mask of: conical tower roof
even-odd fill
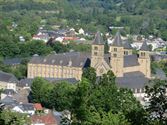
[[[104,44],[103,39],[100,32],[98,31],[95,36],[95,38],[93,42],[93,44],[102,45]]]
[[[144,41],[140,49],[142,51],[149,51],[149,48],[146,42],[147,41]]]
[[[119,30],[116,34],[112,45],[115,46],[122,47],[123,46],[121,36]]]
[[[127,49],[132,49],[132,48],[131,44],[127,41],[125,41],[124,44],[124,48]]]

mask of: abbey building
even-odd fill
[[[149,49],[146,43],[147,42],[144,42],[140,50],[138,55],[133,54],[131,45],[128,42],[122,41],[119,31],[116,35],[114,39],[113,44],[109,46],[109,53],[107,54],[104,53],[104,42],[101,36],[101,32],[97,32],[94,40],[92,46],[92,52],[90,53],[85,53],[73,52],[61,54],[56,54],[54,53],[44,57],[34,56],[28,64],[28,78],[42,77],[47,78],[59,78],[57,79],[75,78],[76,80],[80,80],[82,76],[83,70],[85,68],[90,66],[96,69],[97,76],[100,76],[110,70],[112,70],[117,77],[123,77],[127,74],[132,73],[132,74],[137,73],[143,74],[146,78],[151,78],[150,63]]]
[[[118,31],[114,39],[113,44],[109,46],[109,54],[104,54],[104,44],[101,36],[99,32],[98,32],[95,37],[95,38],[94,42],[92,46],[91,63],[91,67],[95,68],[98,76],[100,76],[105,73],[109,70],[112,70],[117,77],[124,77],[124,74],[134,72],[140,72],[144,74],[145,76],[145,77],[149,78],[151,77],[150,62],[149,49],[146,43],[147,42],[144,42],[140,50],[138,55],[133,54],[132,52],[132,48],[129,42],[124,41],[124,43],[122,40],[119,32]]]

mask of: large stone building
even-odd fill
[[[83,68],[89,67],[90,65],[90,63],[89,54],[80,53],[76,52],[70,52],[72,53],[56,54],[51,54],[45,57],[34,56],[28,64],[28,78],[42,77],[47,78],[57,78],[57,79],[75,78],[76,80],[80,80],[82,75]]]
[[[121,40],[121,37],[119,31],[116,35],[114,39],[113,43],[109,48],[109,53],[107,54],[104,53],[104,49],[105,49],[103,40],[100,32],[97,32],[97,33],[93,42],[92,46],[92,50],[91,54],[78,53],[74,52],[62,54],[51,54],[45,57],[34,56],[30,62],[28,64],[28,78],[40,77],[51,78],[74,78],[78,80],[80,80],[82,75],[83,69],[90,66],[96,69],[97,76],[100,76],[110,70],[112,70],[117,77],[123,77],[130,73],[132,74],[136,73],[141,74],[148,78],[151,78],[150,63],[149,49],[146,43],[147,42],[144,42],[140,50],[138,55],[134,55],[132,52],[132,48],[130,44],[127,42]]]
[[[140,50],[138,55],[133,54],[132,52],[132,48],[129,42],[124,41],[124,43],[121,39],[120,33],[118,31],[115,37],[112,45],[110,45],[109,50],[109,54],[104,54],[104,43],[102,39],[101,34],[98,32],[96,35],[95,39],[92,46],[91,63],[91,67],[93,67],[96,69],[97,75],[98,76],[100,76],[105,73],[109,70],[112,70],[117,77],[124,77],[124,74],[127,73],[136,72],[138,71],[144,74],[146,76],[144,77],[150,78],[151,76],[150,66],[150,62],[149,49],[145,41],[143,44]]]

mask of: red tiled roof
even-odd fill
[[[39,103],[35,103],[34,106],[35,109],[38,110],[43,110],[42,105]]]
[[[39,115],[35,115],[31,116],[31,121],[33,124],[38,123],[42,123],[46,125],[58,125],[56,119],[53,115],[52,113],[48,113],[50,114]]]
[[[77,40],[79,38],[73,37],[64,37],[64,41],[67,40]]]
[[[39,35],[33,35],[33,38],[46,38],[48,36],[46,35],[43,34]]]

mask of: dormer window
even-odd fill
[[[48,60],[44,59],[43,62],[46,62]]]
[[[52,65],[55,61],[56,60],[52,60]]]
[[[60,64],[64,63],[62,62],[64,61],[60,60]]]
[[[70,60],[68,64],[68,66],[72,66],[72,61]]]

